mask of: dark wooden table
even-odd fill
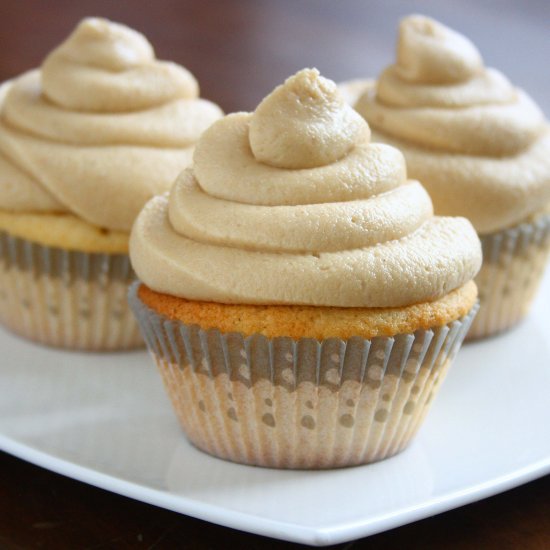
[[[528,90],[546,112],[550,113],[549,33],[550,7],[549,1],[473,0],[394,1],[331,0],[220,0],[216,1],[58,0],[0,0],[0,82],[40,63],[45,54],[66,36],[79,19],[86,15],[99,15],[123,22],[145,33],[155,47],[159,57],[181,62],[195,74],[201,85],[202,95],[219,103],[226,112],[253,109],[260,99],[286,77],[304,66],[315,66],[335,80],[374,75],[392,59],[396,22],[409,12],[425,12],[463,31],[478,44],[488,64],[501,68],[514,82]],[[191,548],[277,549],[297,546],[227,529],[127,499],[63,477],[0,453],[0,549],[38,548]],[[394,549],[425,548],[550,549],[550,476],[498,496],[453,511],[337,548]]]

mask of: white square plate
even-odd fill
[[[550,472],[550,278],[549,272],[530,318],[511,333],[481,343],[469,344],[462,349],[424,425],[411,447],[400,455],[373,465],[329,471],[280,471],[236,465],[205,455],[186,442],[174,417],[155,367],[145,352],[110,354],[84,354],[52,350],[33,345],[0,331],[0,449],[54,471],[126,496],[219,524],[277,538],[316,545],[325,545],[351,540],[394,527],[492,495]]]

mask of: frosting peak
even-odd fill
[[[48,56],[40,69],[29,71],[0,88],[0,209],[30,212],[69,212],[94,225],[115,230],[129,231],[136,215],[150,197],[169,188],[177,174],[190,162],[194,145],[202,132],[223,113],[216,105],[197,97],[198,87],[194,77],[184,68],[172,63],[157,60],[151,46],[144,36],[129,28],[103,19],[84,19],[61,46]]]
[[[374,90],[369,90],[359,99],[356,108],[375,130],[381,130],[394,137],[434,149],[484,156],[501,156],[515,154],[526,148],[540,135],[544,121],[542,113],[527,95],[515,89],[505,77],[496,70],[484,68],[478,52],[466,38],[429,18],[412,15],[401,22],[397,51],[397,62],[383,71]]]
[[[202,136],[195,151],[193,167],[181,173],[169,195],[153,198],[138,216],[130,239],[130,254],[135,271],[142,281],[154,290],[189,299],[247,304],[305,304],[321,306],[372,307],[402,306],[438,298],[472,279],[482,261],[479,241],[471,225],[465,219],[434,218],[430,198],[419,182],[407,181],[403,155],[395,148],[370,142],[368,125],[347,109],[334,83],[321,77],[316,70],[304,70],[293,76],[263,101],[254,113],[233,113],[214,123]]]
[[[419,15],[404,18],[400,25],[396,62],[385,69],[375,84],[368,84],[355,106],[372,127],[374,139],[398,147],[405,155],[410,175],[419,179],[428,190],[434,202],[436,214],[468,216],[480,233],[489,233],[515,224],[541,208],[550,200],[550,130],[542,112],[526,93],[514,87],[505,76],[495,69],[484,67],[478,51],[466,38],[431,19]]]
[[[290,77],[263,100],[256,109],[250,120],[249,138],[250,146],[255,158],[261,162],[275,167],[293,169],[309,168],[329,164],[345,156],[355,145],[358,141],[370,139],[370,132],[367,124],[352,108],[345,103],[335,83],[321,76],[317,69],[304,69]]]
[[[147,39],[140,33],[126,26],[100,18],[85,18],[77,26],[70,36],[57,48],[48,57],[62,57],[79,63],[102,68],[113,71],[121,71],[153,60],[155,56],[153,48]]]
[[[458,33],[428,17],[417,15],[412,15],[403,19],[400,24],[397,48],[397,56],[396,69],[400,77],[405,80],[429,84],[443,84],[463,81],[482,71],[483,65],[480,53],[470,40]]]
[[[182,67],[173,63],[156,60],[152,46],[143,35],[123,25],[96,18],[89,18],[80,23],[72,34],[45,59],[42,68],[42,82],[43,92],[53,103],[69,109],[95,112],[132,111],[154,106],[180,98],[194,99],[198,94],[198,85],[191,73]]]

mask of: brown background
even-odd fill
[[[188,67],[200,81],[203,96],[219,103],[225,111],[252,110],[261,98],[286,77],[304,66],[317,66],[323,74],[336,80],[376,75],[392,58],[398,18],[414,11],[429,14],[469,35],[479,47],[487,64],[500,68],[518,85],[527,89],[546,112],[550,114],[550,4],[547,0],[525,1],[497,0],[370,1],[353,0],[267,0],[169,1],[0,0],[0,82],[38,65],[48,51],[57,45],[84,15],[99,15],[123,22],[146,34],[161,58],[174,60]],[[299,546],[241,533],[169,512],[72,481],[0,453],[0,549],[37,548],[191,548],[278,549]],[[550,476],[502,495],[338,548],[392,549],[397,548],[449,548],[550,549]]]

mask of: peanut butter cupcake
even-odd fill
[[[198,98],[198,84],[192,75],[180,65],[155,59],[153,48],[143,36],[130,28],[101,19],[84,19],[66,41],[46,58],[40,69],[30,71],[0,87],[0,322],[17,334],[48,345],[95,350],[120,349],[141,345],[140,333],[126,302],[127,285],[134,279],[128,256],[129,231],[137,214],[150,197],[168,190],[177,174],[190,163],[194,144],[202,131],[223,114],[216,105]]]
[[[410,175],[422,181],[433,201],[436,214],[468,217],[481,237],[484,259],[483,266],[476,280],[479,288],[481,308],[469,334],[470,338],[481,338],[510,328],[526,315],[541,280],[550,247],[550,127],[543,114],[526,93],[515,87],[497,70],[485,67],[477,49],[468,39],[435,21],[424,16],[409,16],[400,23],[396,63],[384,70],[377,81],[356,81],[343,85],[357,111],[363,115],[373,129],[373,139],[398,147],[404,153]]]
[[[481,264],[480,244],[474,229],[466,219],[433,217],[431,199],[418,181],[407,180],[403,154],[390,146],[371,143],[369,125],[344,102],[335,84],[309,68],[296,74],[266,97],[253,113],[234,113],[213,124],[202,136],[195,151],[193,167],[182,172],[169,195],[154,197],[138,216],[130,238],[130,257],[140,281],[130,291],[130,301],[185,433],[194,445],[216,456],[238,462],[280,468],[324,468],[355,465],[382,459],[403,450],[416,432],[475,314],[477,290],[472,280]]]

